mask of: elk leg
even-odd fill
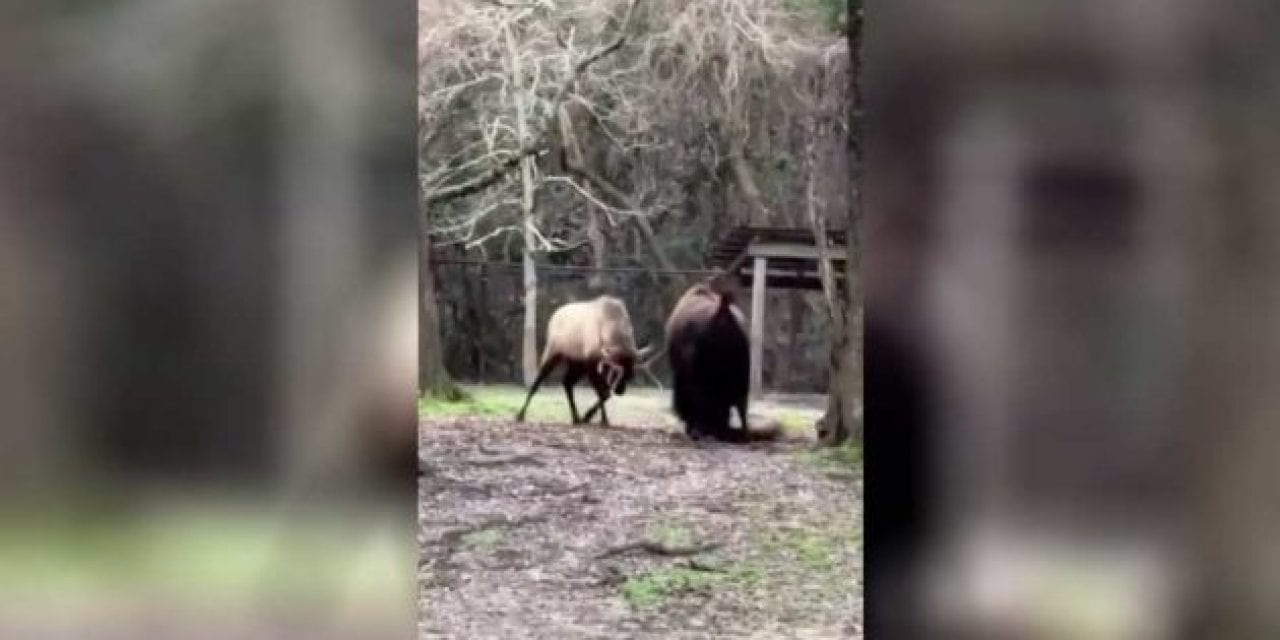
[[[525,418],[526,412],[531,399],[547,376],[551,373],[560,362],[559,356],[553,356],[545,361],[542,365],[527,395],[523,405],[516,417],[516,422],[522,422]]]
[[[575,365],[570,365],[566,371],[563,380],[563,385],[571,412],[572,424],[576,425],[582,422],[577,411],[574,396],[573,389],[579,380],[582,374],[581,368]]]
[[[587,413],[584,417],[584,422],[589,423],[596,412],[599,411],[601,418],[601,424],[608,426],[609,424],[604,404],[604,398],[600,398]]]
[[[593,372],[588,376],[597,394],[598,398],[597,402],[588,411],[584,419],[588,424],[597,410],[600,412],[602,424],[608,427],[609,423],[605,409],[605,402],[609,398],[610,394],[606,381],[597,372]]]

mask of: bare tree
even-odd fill
[[[602,0],[574,4],[480,0],[434,0],[423,4],[420,55],[421,180],[436,251],[450,244],[486,252],[522,245],[528,268],[538,253],[573,252],[568,261],[597,267],[589,284],[598,290],[605,281],[598,270],[622,255],[657,270],[696,266],[704,240],[686,233],[690,221],[717,234],[725,225],[766,221],[805,225],[803,209],[792,213],[784,205],[804,196],[803,162],[792,162],[780,169],[776,157],[799,158],[809,133],[793,123],[807,116],[805,73],[845,46],[805,8],[773,0],[729,0],[694,4],[679,0]],[[817,166],[818,215],[826,225],[846,196],[830,194],[832,166]],[[528,270],[524,305],[528,322],[536,305],[537,274]],[[653,283],[682,290],[683,282],[650,274]],[[652,305],[658,314],[679,294],[668,289],[657,296],[668,304]],[[533,343],[526,325],[521,361]],[[529,182],[534,196],[524,197]]]
[[[822,442],[830,445],[842,443],[851,437],[860,440],[862,435],[860,419],[863,381],[862,360],[862,327],[861,244],[863,153],[861,125],[862,109],[860,79],[863,14],[860,2],[849,0],[847,30],[851,85],[848,106],[849,124],[846,137],[849,161],[849,201],[847,214],[846,265],[845,281],[846,307],[842,327],[833,343],[830,399],[827,412],[820,424],[819,435]]]
[[[544,16],[540,7],[530,4],[490,3],[484,6],[457,2],[420,8],[420,21],[432,20],[420,39],[420,56],[438,55],[455,64],[426,64],[420,95],[420,117],[423,122],[420,151],[426,161],[422,176],[424,208],[429,214],[424,232],[433,229],[473,247],[504,233],[519,232],[523,241],[524,320],[522,362],[526,384],[536,374],[537,282],[534,254],[539,251],[566,247],[565,243],[540,231],[535,206],[542,179],[538,174],[536,156],[547,149],[561,103],[586,68],[622,46],[636,1],[632,0],[612,41],[583,56],[559,34],[556,18]],[[473,194],[482,197],[477,206],[462,208],[462,214],[432,226],[431,209]],[[487,216],[518,203],[520,213],[519,224],[500,224],[476,237]],[[485,191],[503,181],[515,166],[520,167],[518,200],[501,194],[485,197]],[[477,123],[469,127],[458,121],[461,102],[472,102]],[[495,94],[477,91],[488,83],[500,89]],[[548,101],[544,88],[555,88]],[[450,149],[436,157],[431,151]]]

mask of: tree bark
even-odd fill
[[[420,208],[419,231],[419,306],[419,392],[435,395],[452,395],[456,389],[444,365],[443,350],[432,260],[432,245],[426,204]]]
[[[602,230],[598,212],[588,207],[588,220],[587,235],[589,244],[591,248],[593,270],[590,274],[588,280],[588,287],[592,293],[603,293],[604,287],[603,269],[605,265],[606,245],[606,240]]]
[[[818,436],[823,445],[838,445],[851,438],[861,441],[862,431],[859,410],[862,404],[862,389],[863,385],[862,354],[863,294],[860,280],[863,158],[861,120],[862,103],[860,87],[861,40],[863,19],[861,8],[850,0],[847,38],[850,58],[851,92],[848,107],[849,128],[846,140],[850,171],[846,250],[846,305],[843,331],[838,332],[833,342],[831,383],[827,413],[819,423]]]
[[[537,373],[537,276],[533,255],[536,245],[536,232],[534,212],[533,156],[524,156],[520,163],[522,194],[521,201],[523,221],[523,295],[524,315],[522,357],[522,372],[525,385],[531,385]],[[529,139],[528,112],[524,90],[524,82],[519,53],[512,28],[509,23],[504,29],[509,55],[510,76],[512,80],[517,134],[522,143]]]
[[[537,276],[533,253],[535,245],[534,192],[532,165],[532,158],[528,158],[521,168],[522,194],[522,208],[524,220],[524,249],[522,259],[523,266],[524,310],[523,342],[522,349],[522,367],[523,377],[526,385],[532,384],[538,368],[537,337]]]
[[[734,182],[738,189],[740,195],[748,206],[749,211],[748,218],[749,223],[757,225],[767,225],[770,217],[767,209],[764,204],[763,197],[750,166],[746,153],[745,143],[739,135],[731,133],[729,161]]]

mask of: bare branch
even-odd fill
[[[549,176],[543,180],[547,182],[566,184],[589,202],[599,208],[609,213],[614,213],[620,215],[624,215],[639,216],[646,215],[646,212],[638,210],[624,210],[609,206],[597,198],[571,178],[564,176]]]
[[[494,184],[509,172],[525,158],[545,151],[547,147],[547,138],[555,122],[546,122],[530,140],[524,141],[516,153],[492,167],[486,172],[463,182],[434,189],[424,195],[423,204],[428,207],[435,204],[474,194]],[[550,119],[554,121],[559,105],[576,80],[589,66],[618,49],[624,44],[627,38],[626,32],[638,0],[632,0],[629,4],[617,38],[575,63],[570,74],[559,86],[551,102]],[[500,6],[511,8],[501,2],[497,2]]]
[[[603,559],[635,551],[643,551],[657,555],[668,556],[688,556],[702,554],[718,549],[723,545],[719,543],[709,543],[697,545],[680,546],[676,545],[667,545],[659,542],[648,540],[632,542],[608,548],[596,555],[596,559]]]
[[[539,139],[523,146],[513,155],[505,159],[483,174],[461,183],[435,189],[424,196],[424,205],[429,206],[442,202],[468,196],[483,190],[501,179],[524,158],[545,151],[544,141],[540,135]]]
[[[569,162],[566,168],[588,180],[592,185],[632,210],[639,209],[631,197],[595,172],[580,164]],[[665,270],[675,270],[675,267],[659,244],[652,227],[646,216],[632,216],[633,220],[648,244],[659,264]]]

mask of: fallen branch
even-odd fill
[[[588,487],[588,483],[584,482],[566,487],[561,487],[553,489],[546,489],[539,495],[548,496],[561,496],[577,492]]]
[[[487,458],[471,459],[465,461],[465,463],[475,466],[495,466],[507,464],[529,464],[537,466],[545,466],[545,463],[533,455],[525,454],[517,454],[519,455],[495,456]]]
[[[436,539],[428,542],[427,544],[437,544],[449,547],[454,546],[463,536],[480,531],[497,528],[514,528],[530,524],[543,522],[547,520],[547,516],[542,514],[514,519],[502,517],[488,519],[475,524],[448,530],[439,535]]]
[[[650,540],[644,540],[611,547],[598,554],[595,559],[603,559],[635,551],[643,551],[657,555],[672,557],[692,556],[716,550],[724,545],[717,543],[709,543],[698,545],[690,545],[682,546],[665,544]]]
[[[719,566],[715,564],[711,564],[701,561],[696,558],[689,558],[686,564],[690,569],[704,572],[721,573],[725,573],[726,571],[723,566]]]

